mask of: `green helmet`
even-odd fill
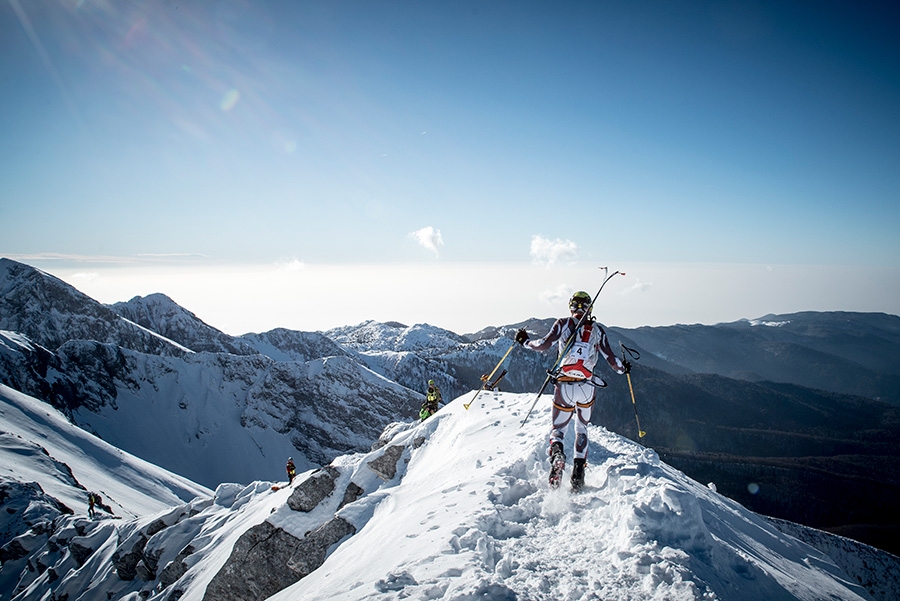
[[[577,312],[583,312],[587,311],[591,304],[592,298],[589,293],[583,291],[579,291],[574,293],[569,302],[570,311]]]
[[[435,385],[435,381],[433,379],[429,379],[431,380],[428,380],[428,385],[433,386]]]

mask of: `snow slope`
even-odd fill
[[[868,594],[819,551],[777,530],[771,523],[660,462],[655,452],[596,426],[591,428],[590,459],[585,490],[576,496],[564,488],[553,492],[546,483],[546,432],[549,419],[548,401],[543,399],[529,421],[519,427],[534,395],[484,392],[467,412],[462,406],[471,396],[456,400],[430,420],[397,437],[391,444],[407,443],[423,435],[427,440],[416,450],[409,444],[396,476],[382,488],[337,512],[357,527],[358,533],[338,547],[317,571],[276,596],[271,601],[390,599],[606,599],[610,600],[717,599],[736,601],[767,599],[868,599]]]
[[[212,496],[211,490],[120,450],[69,422],[60,412],[45,403],[0,384],[0,469],[0,478],[39,483],[44,491],[77,512],[86,513],[86,491],[99,492],[119,517],[133,518],[162,510],[200,496]]]
[[[56,577],[23,571],[18,594],[0,599],[67,598],[71,601],[125,600],[180,601],[268,599],[272,601],[441,599],[456,600],[724,600],[731,601],[896,599],[900,590],[900,559],[875,550],[866,559],[869,574],[879,575],[879,595],[872,597],[828,556],[660,461],[655,452],[599,427],[590,427],[590,464],[583,492],[548,489],[545,451],[550,397],[543,397],[525,425],[520,424],[535,397],[531,394],[482,392],[469,410],[463,409],[474,393],[459,397],[425,422],[392,423],[374,451],[340,456],[325,469],[298,475],[292,483],[222,484],[212,499],[198,500],[133,520],[92,521],[76,516],[61,524],[66,531],[50,534],[51,547],[31,549],[34,562],[53,558]],[[320,565],[298,552],[325,525],[338,521],[353,533],[341,534],[323,550]],[[307,485],[329,471],[334,487],[303,509],[295,501],[309,498]],[[262,529],[285,546],[254,551],[252,534]],[[78,550],[82,557],[77,563],[69,557]]]

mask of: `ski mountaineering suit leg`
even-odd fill
[[[577,416],[574,426],[575,434],[574,455],[575,459],[586,459],[588,446],[587,425],[590,421],[594,401],[595,389],[607,384],[592,372],[601,355],[615,372],[621,374],[625,373],[625,366],[611,349],[606,333],[600,325],[592,319],[582,324],[566,356],[560,362],[560,372],[555,383],[552,412],[552,422],[549,440],[551,446],[556,442],[563,444],[565,433],[573,416]],[[555,342],[558,346],[558,353],[562,353],[578,321],[575,317],[565,317],[557,320],[544,338],[524,342],[524,346],[537,351],[549,350]]]

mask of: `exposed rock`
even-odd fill
[[[208,585],[204,597],[204,601],[259,601],[269,597],[300,580],[322,565],[330,547],[345,537],[355,533],[355,527],[341,518],[334,518],[300,539],[265,521],[245,532],[236,543],[229,559]]]
[[[138,571],[138,575],[142,580],[147,581],[156,580],[158,569],[159,556],[162,551],[161,549],[157,549],[154,551],[148,551],[144,553],[143,558],[136,568]],[[146,575],[146,577],[142,576],[142,564]]]
[[[153,573],[142,559],[136,564],[135,569],[136,576],[141,580],[146,582],[151,580],[155,578],[155,574]]]
[[[5,549],[6,545],[18,537],[25,536],[17,542],[27,555],[34,549],[36,538],[48,535],[53,529],[53,523],[65,510],[72,512],[54,497],[46,494],[37,482],[18,482],[0,477],[0,508],[4,513],[0,530],[0,562],[6,561],[2,558],[10,553],[15,554],[21,552],[16,546]],[[65,481],[66,477],[60,466],[66,465],[51,458],[44,448],[7,433],[0,433],[0,445],[8,451],[13,450],[47,471]]]
[[[90,555],[94,553],[94,549],[79,544],[75,542],[71,542],[68,547],[71,554],[79,566],[83,566]]]
[[[351,481],[345,490],[344,496],[340,504],[338,509],[359,499],[365,492],[363,488]]]
[[[148,539],[141,535],[128,552],[124,552],[121,546],[112,556],[113,564],[120,579],[128,581],[132,581],[137,575],[136,565],[143,559],[143,551]]]
[[[135,567],[136,576],[141,580],[147,582],[155,580],[156,576],[155,569],[145,557],[137,563]]]
[[[166,523],[163,520],[159,519],[149,525],[145,534],[149,537],[151,537],[159,532],[163,530],[167,527]]]
[[[323,564],[330,546],[338,542],[346,536],[355,534],[356,530],[353,525],[339,517],[335,517],[311,532],[303,540],[301,546],[288,562],[288,567],[302,577],[311,573]]]
[[[295,511],[310,512],[325,498],[333,493],[336,479],[339,475],[339,471],[330,466],[328,466],[317,471],[295,488],[287,502],[288,506]]]
[[[187,572],[188,567],[184,560],[195,551],[193,545],[187,545],[176,557],[176,558],[167,564],[160,575],[159,580],[163,588],[167,588],[173,584]],[[175,590],[171,595],[175,596]]]
[[[0,563],[4,563],[10,561],[14,561],[23,558],[29,554],[29,550],[25,549],[19,540],[14,539],[1,548],[0,549]]]
[[[371,461],[366,465],[384,481],[389,481],[395,476],[397,463],[402,455],[404,448],[403,446],[393,445],[387,447],[382,455]]]

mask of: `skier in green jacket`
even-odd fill
[[[419,414],[420,420],[423,421],[438,411],[439,406],[442,402],[442,399],[440,390],[433,379],[429,379],[428,382],[428,387],[426,393],[426,399],[421,408]]]

